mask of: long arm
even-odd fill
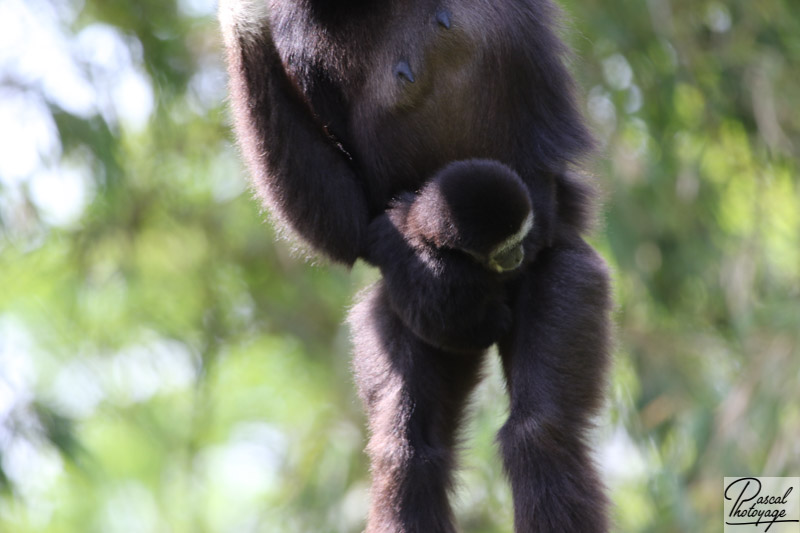
[[[504,109],[509,131],[506,156],[501,159],[518,173],[528,188],[536,217],[534,228],[526,240],[526,256],[531,257],[567,236],[583,235],[591,225],[597,193],[589,180],[573,169],[581,167],[595,147],[595,142],[584,120],[574,82],[566,66],[572,55],[556,34],[559,17],[558,10],[548,2],[520,2],[531,9],[521,12],[524,21],[506,35],[506,45],[495,59],[495,63],[503,66],[504,75],[496,89],[507,105]]]
[[[238,139],[245,154],[258,192],[274,216],[313,248],[332,259],[350,265],[359,257],[366,234],[368,211],[365,195],[346,156],[328,137],[286,72],[272,38],[266,1],[222,0],[220,10],[220,17],[227,54],[231,95]]]

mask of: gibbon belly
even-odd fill
[[[444,8],[432,4],[425,16],[403,21],[389,46],[376,52],[361,94],[355,98],[352,117],[354,153],[365,174],[379,176],[373,183],[391,183],[396,190],[412,190],[429,179],[434,172],[453,160],[476,158],[503,158],[497,149],[497,137],[504,134],[504,125],[509,118],[504,110],[507,106],[497,85],[502,83],[502,64],[492,61],[492,29],[475,27],[473,21],[481,16],[463,10],[457,1]],[[397,191],[376,191],[379,195],[392,194]]]

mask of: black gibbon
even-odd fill
[[[451,351],[479,351],[488,348],[510,330],[511,314],[506,293],[506,283],[524,262],[523,240],[532,229],[534,217],[527,190],[519,176],[507,166],[492,160],[469,160],[451,163],[432,177],[418,193],[404,193],[392,202],[391,207],[370,224],[369,237],[372,241],[367,247],[371,252],[368,260],[381,268],[383,279],[372,290],[384,291],[391,306],[384,311],[395,313],[416,336],[433,346]]]
[[[453,533],[456,529],[448,501],[454,458],[454,447],[464,405],[479,376],[486,345],[497,342],[510,398],[510,413],[497,438],[514,497],[514,520],[516,533],[608,532],[607,500],[585,439],[602,401],[609,358],[609,285],[606,264],[584,240],[595,194],[573,170],[592,149],[592,140],[577,106],[572,80],[563,62],[568,51],[556,35],[558,10],[549,0],[221,0],[220,13],[230,75],[231,98],[239,141],[262,199],[278,221],[322,255],[349,265],[361,257],[381,267],[386,279],[367,293],[349,314],[355,345],[354,366],[357,384],[368,414],[371,434],[368,446],[373,478],[367,533]],[[460,248],[478,253],[472,264],[440,247],[413,246],[403,235],[424,235],[425,227],[397,228],[397,235],[386,237],[386,220],[401,221],[404,203],[413,208],[417,201],[407,195],[421,192],[418,215],[404,218],[425,221],[426,186],[455,162],[475,159],[496,161],[521,180],[535,221],[521,243],[492,256],[466,246]],[[405,315],[415,303],[443,302],[451,296],[463,303],[461,322],[421,325]],[[442,271],[438,284],[413,273],[431,252]],[[476,330],[457,335],[470,322]],[[472,294],[457,290],[462,280]],[[453,315],[445,305],[443,319]]]

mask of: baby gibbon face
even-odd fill
[[[463,250],[489,269],[498,273],[508,272],[514,270],[520,266],[524,259],[524,254],[523,241],[533,227],[533,215],[531,211],[523,222],[518,231],[501,242],[486,255],[470,250]]]

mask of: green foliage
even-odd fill
[[[275,235],[247,190],[224,103],[225,80],[212,2],[5,0],[0,6],[0,160],[0,532],[159,531],[357,532],[363,527],[368,477],[362,452],[366,436],[349,374],[349,342],[342,318],[355,293],[377,275],[361,264],[352,271],[310,265]],[[606,192],[604,223],[593,240],[615,268],[618,348],[608,417],[598,426],[598,460],[607,472],[620,532],[720,531],[723,475],[796,475],[800,469],[800,214],[800,86],[796,81],[800,52],[800,5],[790,0],[655,0],[647,2],[572,0],[564,2],[572,21],[565,33],[577,52],[573,65],[602,148],[595,173]],[[496,361],[492,361],[467,434],[457,509],[465,531],[510,531],[511,506],[493,440],[507,410]]]

